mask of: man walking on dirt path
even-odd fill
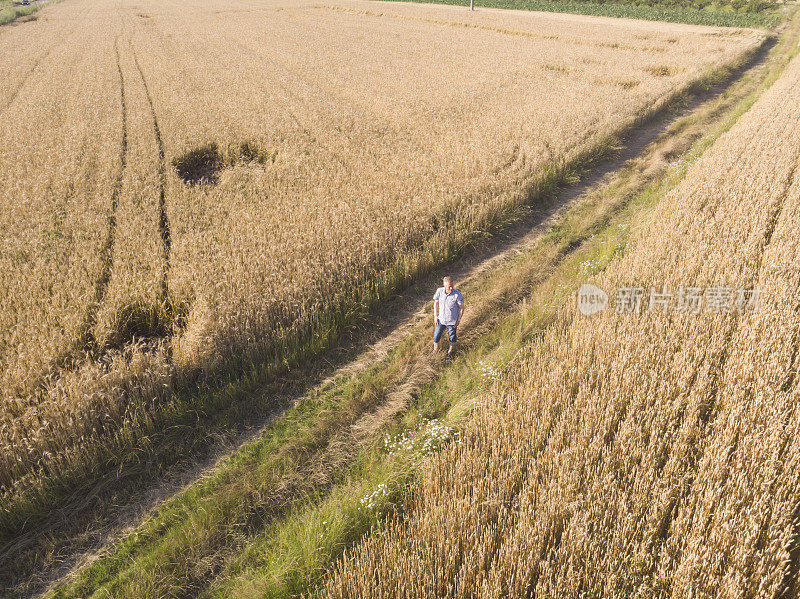
[[[450,277],[446,275],[443,279],[443,286],[437,289],[433,297],[434,303],[433,311],[435,328],[433,338],[433,352],[437,352],[439,348],[439,342],[446,327],[448,332],[449,344],[448,357],[453,354],[457,337],[457,327],[463,315],[464,309],[464,300],[462,294],[454,288]]]

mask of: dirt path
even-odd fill
[[[461,285],[473,282],[534,245],[563,213],[586,194],[601,188],[633,160],[645,158],[651,162],[663,162],[675,146],[672,137],[658,140],[674,121],[714,101],[731,84],[721,84],[696,97],[675,114],[661,115],[638,127],[628,135],[616,157],[603,162],[582,182],[563,189],[502,234],[412,285],[386,304],[385,309],[371,321],[369,328],[356,330],[334,350],[323,355],[306,372],[310,381],[300,392],[291,393],[281,405],[289,406],[308,394],[328,388],[337,381],[354,375],[378,363],[424,319],[430,319],[431,295],[441,276],[447,272]],[[128,534],[158,505],[214,468],[217,463],[260,435],[267,426],[287,408],[252,421],[235,435],[221,436],[201,457],[174,466],[154,481],[146,478],[147,464],[123,474],[132,488],[128,495],[115,491],[119,475],[100,482],[93,489],[70,502],[39,527],[0,551],[0,568],[23,555],[34,565],[24,581],[15,580],[17,589],[25,596],[41,593],[62,577],[94,560],[105,547]],[[746,71],[752,72],[763,66],[766,50],[748,63]],[[395,400],[382,416],[392,417],[403,406]],[[689,146],[702,132],[681,132]],[[77,520],[79,525],[65,531],[62,523]],[[42,543],[47,536],[60,536],[57,542]],[[464,326],[473,326],[480,323],[470,323],[467,311]],[[732,75],[735,81],[744,70]],[[657,140],[657,147],[648,147]]]

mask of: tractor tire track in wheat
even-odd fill
[[[112,187],[110,209],[108,219],[106,239],[100,251],[100,273],[95,283],[94,295],[86,313],[79,335],[79,348],[92,352],[97,350],[97,345],[93,329],[97,323],[98,313],[107,292],[113,269],[113,256],[117,224],[117,210],[127,164],[128,144],[128,118],[125,93],[125,82],[121,66],[119,48],[119,36],[114,43],[115,56],[120,88],[121,124],[120,165]]]
[[[162,245],[163,257],[163,265],[160,286],[162,302],[168,303],[169,299],[168,286],[168,280],[171,246],[171,229],[166,207],[166,190],[167,178],[165,149],[153,101],[151,92],[135,51],[131,42],[131,52],[144,89],[152,119],[153,128],[158,149],[159,194],[158,211],[158,227]]]

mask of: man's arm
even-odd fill
[[[438,324],[438,314],[439,300],[435,299],[433,303],[433,308],[434,324]]]
[[[459,314],[455,325],[456,327],[459,325],[463,315],[464,311],[464,304],[462,300],[462,303],[458,304],[459,308]]]

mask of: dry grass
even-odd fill
[[[485,398],[485,408],[473,419],[462,441],[428,463],[421,488],[412,498],[413,517],[390,525],[345,557],[321,594],[333,597],[796,597],[798,590],[800,417],[797,350],[800,333],[800,247],[796,233],[800,219],[800,105],[800,59],[796,57],[773,87],[689,171],[685,180],[661,202],[655,216],[638,227],[626,252],[596,282],[607,290],[622,286],[728,285],[763,288],[762,306],[756,314],[651,312],[636,316],[607,311],[588,320],[572,309],[561,314],[555,327],[527,350],[519,365]]]
[[[327,344],[352,314],[454,252],[520,203],[560,166],[601,146],[614,134],[704,74],[736,59],[763,39],[762,33],[584,17],[484,11],[471,15],[455,7],[381,5],[379,12],[366,2],[324,5],[279,1],[170,5],[147,1],[133,5],[80,1],[54,6],[35,30],[15,28],[0,32],[0,52],[18,56],[0,67],[0,204],[13,225],[0,232],[0,389],[0,485],[7,503],[39,477],[59,476],[108,441],[121,448],[137,445],[137,427],[174,409],[165,400],[172,385],[199,375],[258,364],[281,365]],[[187,185],[173,168],[189,151],[217,144],[213,175]]]

